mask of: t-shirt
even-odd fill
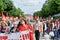
[[[20,27],[18,29],[19,32],[28,30],[30,33],[29,32],[30,38],[30,40],[34,40],[32,30],[30,26],[31,25],[26,25],[26,27],[25,27],[22,25],[20,25]]]
[[[36,30],[39,30],[39,27],[37,22],[36,25]]]

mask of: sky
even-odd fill
[[[41,10],[42,7],[46,0],[13,0],[13,2],[17,9],[18,8],[23,9],[21,10],[25,13],[23,14],[32,14],[37,11]]]

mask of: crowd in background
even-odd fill
[[[36,29],[35,29],[35,34],[36,40],[38,39],[39,40],[40,36],[39,36],[42,32],[42,36],[46,38],[46,40],[48,40],[48,37],[50,40],[50,38],[54,40],[54,38],[58,38],[60,37],[60,19],[56,19],[46,18],[41,19],[43,18],[39,18],[37,17],[39,16],[35,17],[35,20],[39,20],[38,19],[40,20],[40,25],[39,23],[40,27],[39,29],[41,29],[41,24],[40,26],[41,23],[43,25],[42,28],[43,28],[42,31],[40,31]],[[37,29],[38,24],[37,26],[37,21],[35,25],[36,25],[36,27]],[[33,27],[34,27],[34,26],[33,25]],[[37,32],[36,33],[36,31],[37,31]],[[40,34],[39,35],[39,33],[40,33]],[[58,40],[59,39],[57,39],[57,40]]]
[[[8,19],[4,21],[4,20],[2,20],[0,21],[0,33],[16,33],[16,32],[19,32],[21,28],[20,27],[21,27],[21,25],[24,25],[25,26],[25,24],[29,25],[29,27],[31,27],[30,29],[31,29],[32,32],[35,33],[36,40],[39,40],[39,38],[40,36],[39,36],[41,32],[43,37],[46,33],[49,35],[54,39],[54,37],[57,37],[58,39],[59,35],[60,35],[60,19],[56,20],[54,19],[52,20],[50,18],[41,19],[40,17],[36,16],[34,19],[33,17],[27,18],[27,17],[26,18],[23,18],[20,16],[20,18],[17,17],[8,17]],[[38,29],[42,29],[38,31]],[[40,26],[40,28],[38,27],[37,26]],[[37,23],[40,23],[40,24],[37,24]],[[24,23],[24,22],[26,22]],[[40,21],[40,22],[39,22]],[[36,26],[36,27],[35,26]],[[54,34],[53,34],[54,33]]]

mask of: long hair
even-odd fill
[[[27,24],[27,21],[24,19],[22,19],[19,21],[22,22],[22,20],[26,23],[24,24]],[[21,23],[21,24],[22,24],[23,23]]]

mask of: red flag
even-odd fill
[[[2,20],[4,20],[5,22],[6,18],[6,17],[3,13],[2,11]]]

